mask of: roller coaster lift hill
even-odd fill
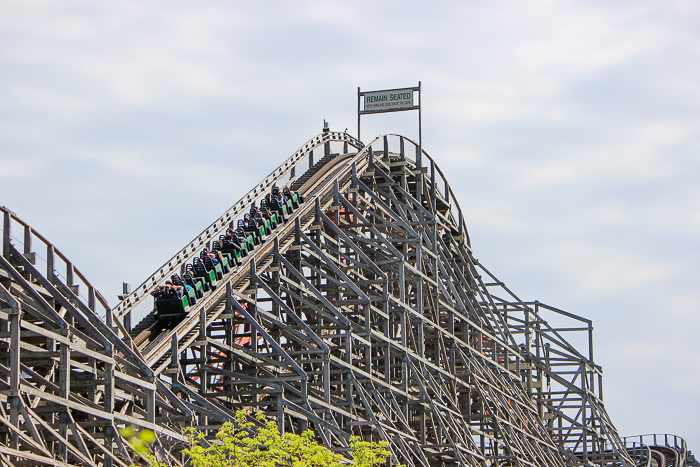
[[[598,466],[680,467],[699,466],[681,437],[665,434],[620,437],[603,404],[602,368],[593,361],[593,328],[590,320],[537,301],[523,301],[475,257],[463,214],[447,179],[433,158],[422,149],[420,82],[417,87],[358,92],[358,138],[325,127],[132,291],[128,283],[113,309],[66,255],[30,225],[4,206],[0,263],[0,465],[121,466],[145,463],[119,431],[127,426],[152,430],[158,435],[151,449],[158,460],[172,466],[188,465],[182,449],[187,446],[186,427],[203,431],[206,443],[243,408],[256,424],[255,411],[277,422],[280,432],[312,431],[324,446],[348,456],[350,436],[387,441],[391,464],[413,467]],[[418,109],[418,141],[388,133],[366,144],[359,139],[362,115]]]

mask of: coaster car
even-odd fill
[[[289,214],[286,204],[281,201],[281,196],[276,195],[272,194],[268,194],[266,198],[266,204],[270,211],[276,214],[278,224],[286,222],[286,220]]]
[[[213,269],[217,270],[217,280],[220,280],[224,274],[230,273],[230,267],[229,254],[222,255],[220,251],[210,251],[205,248],[200,254],[200,259],[204,262],[207,269]],[[211,258],[213,254],[214,258]]]
[[[204,279],[198,279],[196,281],[190,273],[185,273],[182,277],[184,283],[192,287],[195,292],[197,298],[202,298],[205,292],[204,287]]]
[[[299,196],[297,192],[292,193],[288,187],[284,187],[282,191],[284,199],[289,201],[290,200],[292,201],[292,205],[293,209],[298,209],[299,205],[301,202]]]
[[[242,253],[240,245],[236,244],[231,241],[226,239],[226,236],[220,234],[219,240],[214,240],[212,243],[212,251],[221,253],[222,256],[228,260],[230,267],[240,265]]]
[[[258,223],[250,214],[246,213],[243,220],[239,220],[238,226],[253,236],[256,245],[263,243],[266,239],[266,232],[264,226]]]
[[[182,297],[178,297],[176,293],[171,293],[160,291],[156,291],[154,294],[154,303],[156,312],[159,320],[173,320],[182,317],[187,314],[187,309],[189,306],[188,295],[183,295]]]
[[[217,277],[216,272],[213,268],[207,269],[205,265],[199,257],[195,257],[191,266],[194,278],[202,278],[207,285],[209,287],[204,290],[212,289],[212,290],[216,288]]]
[[[176,286],[181,286],[185,292],[184,294],[187,297],[189,305],[195,305],[198,297],[196,289],[192,285],[188,284],[176,274],[171,276],[172,283]]]
[[[255,246],[255,243],[253,235],[246,232],[241,228],[236,229],[236,231],[239,237],[239,239],[243,240],[246,244],[249,252],[253,251]]]
[[[250,217],[254,219],[257,225],[262,225],[264,228],[265,235],[268,236],[270,235],[273,229],[270,220],[264,217],[261,210],[257,208],[253,205],[250,210]]]
[[[187,276],[191,277],[194,282],[199,284],[204,292],[208,292],[211,288],[210,283],[205,276],[199,276],[197,275],[193,264],[186,264],[186,271],[184,275],[183,273],[183,278],[187,277]]]
[[[203,255],[199,258],[197,258],[193,261],[193,265],[198,264],[202,264],[207,272],[213,274],[215,281],[220,281],[223,277],[223,268],[220,262],[215,263],[211,257],[207,255]]]
[[[225,236],[220,236],[220,243],[222,247],[226,247],[226,246],[223,240],[227,240],[233,244],[233,246],[228,248],[240,249],[240,255],[238,255],[239,258],[247,256],[248,252],[251,251],[248,246],[247,239],[243,236],[239,235],[238,232],[233,230],[234,229],[228,228]]]
[[[256,236],[254,232],[250,230],[249,226],[247,224],[245,219],[239,219],[237,223],[237,227],[236,232],[244,238],[252,237],[254,245],[258,245],[259,241]]]
[[[269,208],[266,199],[261,199],[261,206],[259,210],[263,218],[267,219],[270,223],[271,228],[272,230],[276,229],[279,222],[277,216],[277,214],[272,212]]]
[[[262,226],[266,236],[270,235],[272,231],[272,227],[270,221],[264,218],[260,212],[256,212],[253,218],[258,225]]]

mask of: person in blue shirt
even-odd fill
[[[205,256],[209,256],[212,260],[213,264],[216,265],[220,262],[219,261],[216,255],[208,250],[207,248],[204,248],[200,254],[200,259],[202,259],[203,260]]]

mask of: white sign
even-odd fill
[[[392,110],[409,109],[413,107],[413,88],[406,88],[408,89],[403,89],[388,91],[369,92],[364,94],[364,111],[379,111]]]

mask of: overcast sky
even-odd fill
[[[605,404],[621,435],[660,432],[679,434],[700,453],[700,107],[700,3],[694,1],[335,2],[29,1],[0,1],[0,201],[57,245],[115,306],[122,280],[137,285],[321,129],[324,117],[334,130],[356,133],[356,91],[423,85],[423,147],[445,171],[463,209],[476,257],[523,299],[540,301],[592,319],[595,326],[595,361],[605,369]],[[410,112],[366,117],[362,124],[365,143],[385,132],[417,137],[417,114]]]

